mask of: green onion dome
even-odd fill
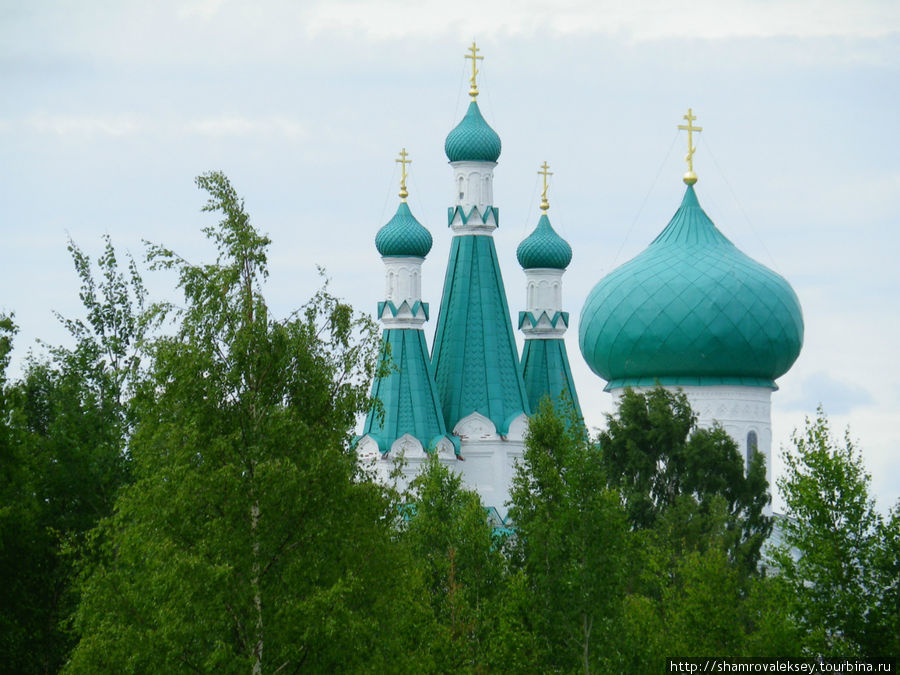
[[[399,205],[396,213],[391,220],[380,229],[376,235],[375,242],[378,252],[384,257],[413,257],[424,258],[431,249],[433,241],[430,233],[412,214],[407,204],[404,200]]]
[[[501,152],[501,142],[499,136],[487,123],[481,115],[477,102],[473,100],[470,104],[466,114],[459,124],[448,134],[445,143],[445,152],[450,162],[463,161],[481,161],[496,162]]]
[[[538,225],[532,233],[519,244],[516,253],[520,265],[525,269],[544,268],[565,269],[572,260],[572,250],[570,245],[554,231],[545,212],[540,218]]]
[[[797,358],[802,345],[804,326],[798,297],[784,278],[742,253],[715,226],[698,203],[693,186],[689,185],[680,208],[660,235],[638,256],[613,271],[592,289],[582,310],[579,331],[580,350],[593,371],[608,381],[607,389],[645,385],[703,385],[730,384],[776,388],[774,380],[787,372]]]

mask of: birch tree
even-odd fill
[[[194,264],[161,246],[149,246],[150,265],[176,272],[185,303],[157,308],[176,323],[175,334],[155,339],[148,347],[149,377],[134,398],[138,421],[131,443],[135,483],[121,492],[113,515],[94,531],[92,564],[84,570],[83,597],[74,625],[81,637],[69,663],[71,672],[292,672],[377,663],[406,633],[401,620],[387,637],[379,630],[404,594],[398,548],[392,542],[396,512],[384,491],[361,476],[348,443],[356,415],[364,411],[378,348],[375,326],[323,290],[287,319],[272,318],[263,295],[269,240],[252,227],[243,203],[225,176],[211,172],[196,179],[209,198],[204,210],[219,213],[222,221],[203,230],[219,252],[213,264]]]

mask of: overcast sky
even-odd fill
[[[424,268],[423,295],[437,313],[450,238],[445,215],[453,194],[442,142],[468,105],[465,51],[474,37],[484,55],[479,80],[481,110],[504,142],[493,193],[501,214],[496,240],[513,316],[524,306],[524,276],[515,259],[515,246],[537,224],[540,187],[537,169],[545,159],[551,166],[550,219],[575,250],[564,284],[564,304],[573,317],[567,341],[577,387],[589,425],[602,426],[611,401],[577,350],[577,322],[586,295],[602,276],[640,252],[666,224],[682,200],[685,140],[675,129],[689,106],[697,116],[697,196],[715,223],[739,248],[787,278],[801,299],[806,327],[804,350],[773,396],[774,472],[780,474],[779,449],[821,402],[838,436],[847,424],[862,448],[881,510],[900,497],[900,271],[900,2],[869,0],[662,1],[625,3],[593,0],[425,1],[109,1],[0,2],[0,311],[13,311],[20,327],[13,372],[38,337],[55,344],[66,340],[51,312],[78,316],[77,281],[66,251],[67,234],[94,256],[106,232],[119,247],[143,258],[142,238],[160,242],[197,261],[210,259],[200,228],[210,222],[192,178],[205,170],[223,169],[243,196],[256,226],[273,238],[268,296],[275,312],[285,316],[318,288],[316,265],[325,265],[336,293],[370,314],[383,295],[383,267],[372,240],[396,208],[399,173],[394,160],[402,146],[410,152],[410,207],[436,240]],[[147,275],[156,297],[173,297],[170,279]]]

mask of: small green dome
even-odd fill
[[[383,257],[413,257],[424,258],[431,249],[433,241],[430,232],[418,222],[411,212],[406,202],[401,202],[394,217],[377,232],[375,239],[376,248]]]
[[[643,385],[699,385],[732,384],[775,388],[774,380],[791,368],[801,349],[804,330],[801,308],[796,294],[784,278],[742,253],[718,230],[699,205],[692,185],[688,187],[681,206],[665,229],[642,253],[609,274],[592,289],[582,310],[579,329],[579,345],[585,359],[593,371],[608,381],[607,389]]]
[[[463,161],[483,161],[496,162],[501,152],[501,142],[499,136],[487,123],[482,116],[476,101],[472,101],[463,119],[448,135],[445,142],[445,152],[450,162]]]
[[[516,253],[520,265],[525,269],[544,268],[565,269],[572,260],[572,250],[570,245],[554,231],[546,214],[542,214],[537,227],[530,235],[519,244]]]

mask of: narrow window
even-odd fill
[[[747,435],[746,459],[748,471],[752,457],[758,450],[758,442],[757,433],[754,431],[749,431]]]

